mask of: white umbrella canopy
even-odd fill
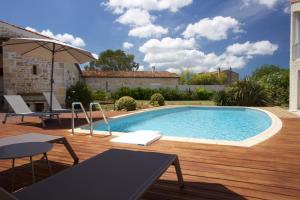
[[[51,39],[24,38],[12,38],[5,42],[3,46],[10,50],[18,53],[23,56],[38,58],[43,60],[52,61],[52,54],[54,51],[54,58],[55,62],[68,63],[77,63],[79,64],[91,61],[95,59],[90,52],[80,48],[75,47],[59,41]]]
[[[84,63],[95,60],[91,53],[83,49],[78,48],[56,40],[50,39],[25,38],[24,38],[11,38],[1,46],[4,46],[10,51],[16,52],[21,55],[24,56],[36,58],[43,60],[51,61],[51,77],[50,84],[51,88],[50,103],[50,111],[52,111],[52,101],[53,85],[54,81],[53,78],[53,72],[54,62],[69,63],[75,63],[79,64]]]

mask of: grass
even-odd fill
[[[208,101],[196,100],[190,101],[165,101],[166,105],[198,105],[211,106],[215,105],[213,101]],[[149,101],[147,100],[137,100],[137,107],[148,107],[149,105]],[[107,111],[115,109],[113,104],[109,104],[105,105],[101,105],[103,109]]]

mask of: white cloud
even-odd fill
[[[27,27],[24,29],[34,32],[39,32],[37,30],[31,27]]]
[[[216,70],[219,67],[223,68],[225,67],[232,66],[232,68],[244,68],[247,62],[251,59],[258,55],[271,55],[271,52],[266,52],[266,46],[272,49],[273,53],[278,49],[272,45],[268,45],[264,41],[255,43],[249,43],[251,47],[253,46],[255,47],[248,51],[245,50],[241,51],[232,51],[234,45],[229,46],[224,53],[218,55],[214,53],[206,53],[199,50],[194,39],[171,38],[167,37],[160,40],[156,39],[152,39],[146,42],[139,48],[140,52],[144,53],[144,62],[146,62],[151,66],[155,66],[162,69],[167,69],[173,71],[178,71],[186,69],[196,72],[203,72]]]
[[[169,68],[165,70],[169,72],[171,73],[174,73],[179,74],[183,71],[182,70],[177,68]]]
[[[278,45],[277,44],[273,44],[269,41],[260,41],[252,43],[248,41],[247,42],[240,44],[242,43],[237,43],[229,46],[226,48],[226,52],[229,54],[234,55],[245,55],[249,56],[258,55],[273,55],[274,52],[278,49]]]
[[[118,22],[122,24],[137,26],[139,26],[151,23],[151,17],[148,11],[139,9],[129,9],[116,20]]]
[[[138,27],[137,27],[130,30],[128,34],[129,36],[142,38],[155,37],[161,37],[163,35],[168,33],[168,28],[164,28],[161,26],[150,24],[147,25]]]
[[[283,11],[284,13],[289,14],[291,13],[291,7],[289,3],[284,7]]]
[[[133,47],[134,45],[133,44],[128,42],[124,42],[123,45],[124,50],[125,49],[129,49]]]
[[[99,57],[99,55],[95,53],[92,53],[92,56],[96,59],[100,58]]]
[[[235,33],[243,32],[240,28],[241,25],[238,20],[235,19],[231,17],[215,16],[217,17],[211,18],[213,19],[207,18],[201,19],[200,21],[194,24],[189,24],[186,29],[182,34],[185,38],[198,37],[204,37],[208,39],[209,40],[218,40],[227,39],[228,37],[229,32],[231,31]]]
[[[160,37],[163,35],[168,33],[168,29],[161,26],[156,25],[152,24],[152,20],[154,19],[148,12],[148,11],[135,8],[134,9],[130,9],[128,10],[119,17],[116,21],[122,24],[128,25],[132,26],[128,34],[129,36],[142,38],[155,37]]]
[[[171,52],[181,50],[191,50],[196,48],[196,42],[194,38],[188,39],[174,38],[166,37],[161,40],[155,39],[151,39],[149,40],[140,47],[139,50],[143,53],[158,53]]]
[[[183,29],[184,27],[184,25],[179,25],[175,27],[174,30],[176,32],[177,32]]]
[[[144,71],[145,69],[146,68],[142,65],[140,65],[138,69],[138,71]]]
[[[104,3],[104,4],[108,9],[112,10],[115,14],[120,14],[124,12],[124,10],[134,8],[138,8],[146,10],[169,10],[172,12],[176,12],[181,8],[187,6],[191,4],[193,0],[125,0],[109,0]]]
[[[71,34],[67,33],[61,34],[56,34],[56,35],[51,31],[49,29],[43,30],[40,32],[35,29],[31,27],[26,27],[26,29],[32,31],[37,32],[48,37],[50,37],[59,40],[59,41],[67,43],[77,47],[84,47],[86,45],[83,39],[79,37],[76,37]]]
[[[244,6],[251,6],[253,4],[257,4],[265,6],[269,8],[273,8],[276,4],[284,0],[242,0]]]

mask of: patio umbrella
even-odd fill
[[[53,76],[54,66],[54,62],[67,63],[75,63],[79,64],[94,60],[95,59],[90,52],[64,43],[53,39],[47,39],[25,38],[11,38],[6,42],[2,45],[8,48],[8,50],[15,52],[23,56],[38,58],[44,60],[51,61],[51,67],[50,90],[51,93],[50,98],[50,111],[52,111],[52,103],[53,85],[54,81]]]

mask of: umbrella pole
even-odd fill
[[[51,69],[51,73],[50,88],[50,112],[52,112],[52,108],[53,94],[53,85],[54,81],[53,77],[54,69],[54,60],[55,48],[55,44],[53,44],[52,56]]]

